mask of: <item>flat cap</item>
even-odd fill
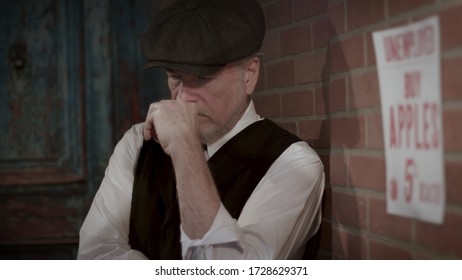
[[[142,42],[143,52],[147,60],[144,68],[160,67],[198,75],[209,75],[215,73],[228,64],[245,58],[259,51],[261,47],[266,28],[264,15],[261,6],[254,0],[179,0],[157,14],[152,21],[149,29],[145,34]]]

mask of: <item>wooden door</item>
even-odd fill
[[[166,90],[161,72],[154,70],[142,72],[143,59],[138,41],[155,11],[155,1],[136,1],[114,0],[92,1],[17,0],[0,2],[0,259],[75,259],[78,242],[78,232],[94,195],[101,181],[110,155],[115,145],[127,128],[143,119],[150,102],[166,97]]]

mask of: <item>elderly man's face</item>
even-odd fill
[[[250,101],[250,97],[255,87],[258,78],[259,64],[259,59],[255,57],[237,63],[233,63],[226,66],[219,72],[210,76],[198,76],[176,71],[167,70],[169,89],[173,100],[180,99],[189,102],[194,102],[197,106],[199,113],[198,120],[201,136],[201,141],[206,144],[213,143],[232,129],[246,110]]]

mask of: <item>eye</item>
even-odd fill
[[[181,80],[180,74],[179,76],[178,74],[171,72],[167,72],[168,84],[171,89],[175,88],[180,84]]]
[[[177,74],[171,73],[167,73],[167,75],[168,79],[177,80],[181,79],[179,78],[181,77]]]
[[[207,83],[215,78],[212,76],[195,76],[195,79],[196,83],[201,85]]]

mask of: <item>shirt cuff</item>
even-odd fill
[[[202,239],[198,239],[192,240],[188,237],[181,227],[181,235],[182,251],[183,259],[190,259],[192,255],[195,248],[200,247],[206,248],[212,245],[222,244],[229,243],[235,243],[236,246],[242,249],[240,242],[241,230],[236,221],[228,212],[225,207],[221,204],[213,223],[209,230]]]

